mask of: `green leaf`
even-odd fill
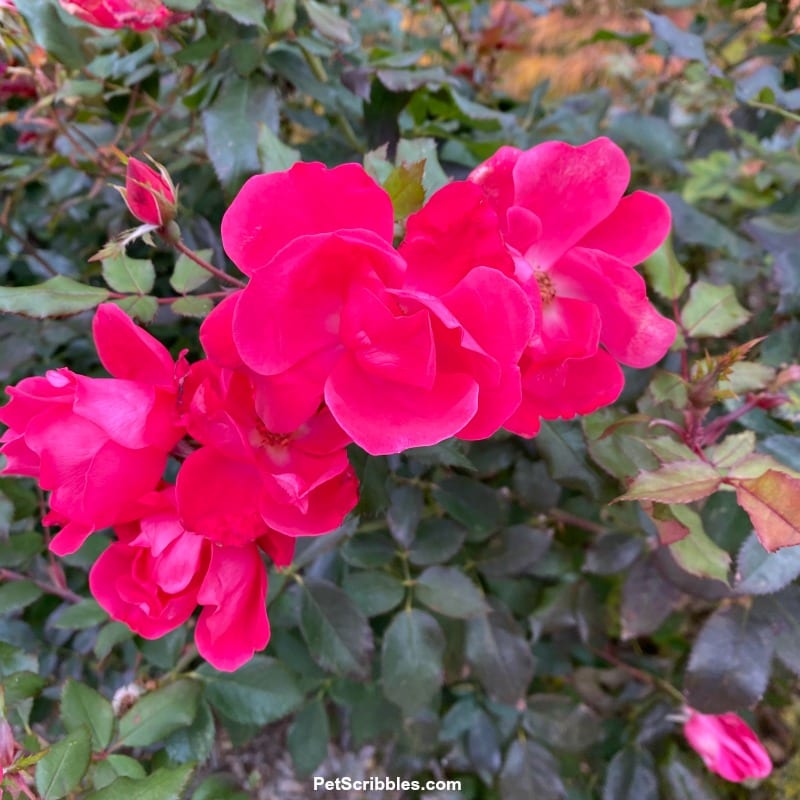
[[[197,788],[192,795],[192,800],[249,800],[250,796],[240,791],[236,791],[239,787],[239,783],[232,775],[226,774],[216,774],[205,779]]]
[[[129,747],[148,746],[160,741],[174,731],[190,724],[195,717],[201,686],[196,680],[182,679],[142,696],[122,717],[119,722],[119,736],[118,743]]]
[[[42,552],[43,546],[43,538],[41,534],[34,532],[17,533],[4,540],[0,540],[0,567],[18,567],[24,565],[36,555]]]
[[[150,296],[140,296],[136,295],[114,300],[114,303],[127,313],[132,318],[146,324],[152,322],[155,317],[158,310],[158,303],[156,297]]]
[[[94,763],[91,775],[94,788],[98,790],[108,786],[114,782],[117,778],[124,777],[136,779],[142,779],[148,776],[143,766],[136,760],[129,756],[117,754],[112,754]]]
[[[521,524],[508,527],[492,538],[483,550],[483,556],[476,565],[482,574],[488,577],[502,577],[524,574],[542,558],[550,547],[552,539],[552,531],[535,528]]]
[[[91,738],[88,729],[82,727],[70,733],[63,739],[52,745],[44,756],[36,765],[35,776],[36,787],[43,800],[57,800],[66,796],[79,784],[89,766],[91,751]]]
[[[530,646],[519,626],[509,614],[494,610],[490,614],[469,619],[466,624],[465,656],[488,695],[502,704],[513,705],[525,696],[534,672],[534,662]]]
[[[408,609],[396,615],[384,633],[381,658],[382,685],[385,696],[399,707],[406,716],[411,716],[429,706],[443,684],[444,678],[443,658],[445,647],[445,639],[440,626],[432,616],[420,610]]]
[[[742,325],[750,319],[750,313],[739,304],[733,288],[730,284],[718,286],[699,280],[690,289],[689,298],[681,312],[681,319],[688,335],[694,337],[723,337]]]
[[[488,607],[481,591],[460,569],[453,567],[431,566],[420,575],[414,586],[414,596],[422,603],[442,615],[457,618],[467,618],[488,613]]]
[[[293,675],[280,663],[274,659],[257,655],[241,668],[233,672],[219,672],[208,666],[201,667],[200,672],[207,680],[206,697],[213,706],[238,723],[262,726],[278,720],[298,708],[303,700],[303,695]]]
[[[684,758],[677,753],[673,753],[669,761],[661,770],[663,781],[668,791],[669,800],[715,800],[718,796],[711,788],[704,776],[694,771]],[[697,769],[704,770],[704,768],[698,759],[696,759]]]
[[[518,800],[525,798],[540,800],[560,800],[566,796],[566,791],[560,776],[558,763],[552,754],[542,746],[532,741],[515,739],[509,747],[499,779],[500,797],[504,800]]]
[[[506,510],[498,494],[495,490],[475,479],[459,476],[444,478],[433,491],[433,496],[436,501],[452,518],[461,523],[480,541],[501,527],[505,520]]]
[[[175,291],[182,294],[187,294],[199,288],[209,281],[212,277],[210,273],[182,252],[176,260],[172,275],[170,279],[170,284]],[[195,251],[199,257],[207,261],[212,257],[213,253],[212,249],[203,249]]]
[[[96,752],[105,749],[110,743],[114,726],[114,713],[110,702],[97,691],[82,683],[69,679],[64,686],[61,699],[61,717],[68,731],[78,730],[83,726],[91,732],[92,750]]]
[[[540,431],[536,439],[537,448],[547,464],[553,479],[564,486],[577,489],[593,496],[599,495],[601,485],[598,475],[589,465],[586,442],[578,424],[567,422],[542,422]]]
[[[94,308],[109,298],[109,290],[80,283],[64,276],[57,276],[35,286],[15,287],[0,287],[0,311],[41,319],[47,318],[73,315]]]
[[[657,470],[650,472],[642,472],[636,477],[625,494],[617,498],[614,502],[626,500],[646,500],[665,503],[686,503],[701,499],[713,493],[721,483],[721,477],[711,465],[698,461],[678,461],[665,464]]]
[[[102,271],[104,279],[111,289],[117,292],[145,295],[152,291],[155,281],[155,268],[150,260],[130,258],[123,252],[102,260]]]
[[[57,3],[52,0],[21,0],[16,6],[27,22],[35,41],[66,66],[72,69],[77,69],[85,65],[86,61],[80,42],[74,31],[65,23]]]
[[[9,581],[0,587],[0,614],[9,614],[23,609],[37,600],[42,596],[43,592],[36,584],[29,580],[21,581]]]
[[[373,646],[372,631],[365,616],[343,590],[332,583],[320,579],[308,578],[301,587],[300,629],[314,660],[326,670],[362,678],[366,678],[369,674]]]
[[[393,488],[390,493],[390,504],[386,518],[389,529],[396,541],[402,546],[407,548],[412,541],[422,517],[424,502],[423,494],[419,487],[411,485],[400,485]]]
[[[296,714],[287,734],[287,746],[292,758],[297,774],[303,777],[311,775],[328,754],[328,742],[330,734],[328,716],[321,700],[316,698]]]
[[[685,59],[699,61],[709,66],[709,60],[704,47],[703,39],[698,35],[681,29],[667,16],[656,14],[649,11],[643,11],[651,25],[654,35],[668,46],[671,53],[677,57]]]
[[[727,583],[731,562],[730,555],[711,540],[704,530],[702,520],[699,514],[690,508],[679,505],[672,505],[669,510],[679,522],[688,529],[688,535],[669,545],[670,552],[675,560],[685,571],[702,578],[709,578]]]
[[[99,659],[103,659],[107,657],[115,646],[129,640],[133,637],[133,633],[129,627],[123,623],[115,622],[112,621],[103,626],[98,633],[94,648],[94,653]]]
[[[526,730],[555,749],[570,752],[579,752],[587,748],[602,737],[602,720],[592,709],[581,703],[576,703],[572,698],[561,695],[536,694],[529,699],[523,719],[523,724]]]
[[[237,189],[245,179],[260,169],[257,147],[259,124],[277,128],[278,122],[277,100],[274,88],[262,75],[255,74],[247,80],[237,78],[222,85],[211,105],[202,112],[202,117],[209,157],[222,184],[230,190]]]
[[[771,552],[783,547],[800,544],[800,518],[797,513],[800,508],[800,480],[773,469],[769,469],[759,477],[732,481],[736,489],[737,500],[740,506],[748,513],[758,538],[765,549]]]
[[[800,575],[800,547],[789,547],[777,552],[770,553],[763,547],[756,536],[752,533],[744,543],[738,555],[735,589],[737,593],[755,595],[770,594],[782,589]]]
[[[175,731],[165,739],[164,744],[167,753],[172,761],[178,763],[186,763],[190,762],[203,763],[209,758],[215,741],[216,731],[215,722],[208,703],[202,697],[198,704],[197,712],[194,719],[190,725]]]
[[[696,459],[696,453],[686,445],[669,436],[659,436],[653,438],[643,439],[642,442],[662,463],[667,463],[677,461],[690,461]]]
[[[587,551],[583,569],[586,573],[601,575],[609,575],[618,573],[630,567],[638,558],[644,547],[644,541],[641,537],[622,532],[610,531],[595,538]]]
[[[665,578],[657,564],[655,554],[650,554],[633,566],[625,578],[622,591],[621,624],[622,640],[628,640],[655,632],[675,608],[682,597],[676,586]]]
[[[767,686],[776,639],[766,625],[741,604],[718,608],[704,624],[694,643],[684,681],[684,693],[690,706],[704,713],[715,714],[755,705],[762,697]]]
[[[211,5],[218,10],[226,14],[234,19],[238,22],[244,25],[256,26],[266,32],[265,15],[265,6],[262,0],[211,0]]]
[[[108,615],[94,599],[87,599],[69,607],[52,623],[55,628],[73,630],[79,630],[92,627],[108,620]]]
[[[426,196],[430,196],[440,188],[449,183],[450,179],[441,167],[438,157],[437,144],[436,140],[432,138],[423,138],[407,139],[401,138],[397,143],[396,162],[401,163],[409,163],[424,162],[424,170],[422,181]]]
[[[396,220],[403,220],[421,208],[425,200],[425,190],[422,182],[425,164],[422,160],[411,164],[403,163],[395,167],[384,182],[383,187],[389,195],[392,201]]]
[[[186,627],[182,626],[156,639],[141,639],[137,642],[138,648],[147,662],[163,670],[169,670],[174,667],[186,643],[187,635]]]
[[[2,688],[5,702],[7,707],[10,707],[22,700],[38,695],[41,690],[46,686],[47,681],[36,673],[29,671],[18,671],[4,677],[2,681]]]
[[[284,143],[268,125],[260,124],[258,134],[257,151],[262,173],[269,173],[278,172],[287,170],[301,159],[300,152]]]
[[[120,777],[112,783],[99,791],[87,796],[86,800],[180,800],[193,772],[193,765],[187,765],[172,769],[161,768],[145,778],[137,779],[127,777]]]
[[[677,300],[689,284],[690,280],[689,274],[677,260],[672,245],[671,236],[644,262],[644,267],[649,283],[656,292],[668,300]]]
[[[179,299],[171,304],[173,312],[181,316],[200,318],[204,318],[210,314],[214,306],[211,298],[187,296]]]
[[[719,469],[725,469],[729,468],[750,454],[755,450],[756,440],[754,432],[750,431],[745,431],[741,433],[730,435],[717,444],[706,449],[705,456],[710,461]]]
[[[658,800],[659,796],[657,777],[655,771],[655,764],[652,756],[649,752],[631,747],[627,747],[616,754],[609,764],[603,788],[602,800]]]
[[[401,603],[405,595],[405,588],[399,579],[384,572],[365,571],[349,573],[343,581],[342,587],[360,609],[367,617],[371,617],[386,613]]]
[[[334,7],[320,3],[315,0],[303,0],[303,4],[307,12],[312,25],[321,35],[335,42],[346,45],[352,44],[353,40],[349,23],[341,17]]]
[[[421,521],[408,553],[410,562],[417,566],[426,566],[447,561],[459,552],[466,537],[466,531],[462,526],[451,520],[437,517],[430,517]]]

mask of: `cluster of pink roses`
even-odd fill
[[[107,611],[145,637],[157,637],[186,621],[198,605],[202,607],[195,633],[199,652],[219,669],[235,669],[266,645],[269,636],[263,551],[279,566],[291,562],[296,536],[323,534],[337,527],[357,502],[358,486],[344,449],[352,441],[371,454],[389,454],[455,437],[484,440],[503,427],[528,437],[538,432],[539,420],[588,413],[616,399],[624,383],[619,362],[642,368],[661,359],[675,336],[674,325],[653,310],[634,265],[651,253],[667,234],[670,216],[662,200],[641,191],[624,197],[630,170],[622,151],[605,138],[577,148],[553,141],[524,152],[505,147],[464,181],[444,186],[408,222],[400,248],[393,246],[395,222],[390,196],[358,165],[297,164],[288,171],[250,178],[223,217],[222,236],[225,250],[250,281],[221,302],[200,327],[206,359],[190,366],[181,353],[177,360],[114,305],[101,305],[94,319],[94,337],[101,360],[113,379],[87,378],[63,368],[19,383],[0,416],[9,429],[2,438],[8,473],[32,476],[51,494],[47,523],[62,526],[50,546],[59,555],[75,551],[92,531],[113,526],[118,539],[102,554],[89,575],[92,593]],[[129,185],[128,201],[148,211],[152,225],[164,222],[162,203],[175,200],[167,180],[145,167]],[[162,480],[169,457],[181,462],[174,486]],[[152,182],[153,204],[141,194]]]

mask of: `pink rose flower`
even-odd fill
[[[199,653],[218,669],[234,671],[268,643],[269,629],[265,605],[267,582],[266,572],[256,543],[250,543],[241,547],[221,546],[186,529],[177,515],[174,486],[142,497],[137,507],[141,518],[115,528],[119,539],[103,552],[90,572],[89,581],[92,594],[113,619],[120,621],[145,638],[157,638],[185,623],[198,604],[203,607],[194,632]],[[258,544],[280,565],[287,565],[293,556],[294,540],[268,530]]]
[[[456,434],[479,439],[497,430],[520,401],[520,378],[517,363],[533,328],[533,313],[525,294],[511,277],[513,265],[502,245],[495,215],[481,194],[466,182],[445,187],[409,224],[407,259],[392,248],[393,214],[389,197],[359,166],[350,164],[329,170],[319,164],[296,164],[289,172],[258,176],[247,182],[223,218],[223,242],[229,255],[252,280],[244,290],[214,311],[204,326],[204,345],[210,356],[233,366],[238,360],[269,384],[283,416],[289,416],[288,404],[307,414],[324,401],[338,424],[358,444],[372,454],[396,453],[410,447],[434,444]],[[436,278],[424,276],[433,265],[439,272]]]
[[[684,726],[684,733],[689,744],[701,757],[709,770],[731,782],[741,782],[746,780],[764,778],[772,772],[772,762],[767,752],[752,729],[737,714],[708,715],[690,709],[690,715]]]
[[[120,190],[131,213],[142,222],[160,227],[167,224],[176,216],[176,192],[167,172],[162,166],[160,173],[140,160],[130,157],[127,164],[125,188]]]
[[[43,377],[28,378],[6,389],[12,400],[0,410],[0,421],[10,426],[0,439],[7,463],[4,473],[34,477],[50,493],[50,512],[45,523],[65,526],[51,541],[51,550],[60,556],[76,551],[91,532],[123,520],[129,506],[159,484],[169,452],[184,434],[178,410],[179,380],[186,363],[180,358],[177,365],[162,344],[136,326],[119,307],[106,303],[98,308],[93,324],[94,336],[101,362],[115,378],[99,379],[78,375],[65,368],[50,371]]]
[[[101,28],[112,29],[128,28],[138,31],[143,31],[153,28],[163,28],[184,17],[169,10],[160,0],[58,0],[66,12],[90,24]]]
[[[579,147],[551,141],[525,151],[505,146],[470,175],[470,180],[481,186],[498,214],[515,266],[515,275],[535,309],[538,323],[521,361],[523,400],[505,427],[526,437],[537,433],[541,420],[589,413],[616,400],[624,381],[618,362],[636,367],[648,367],[663,357],[675,337],[675,325],[657,312],[647,300],[645,282],[633,268],[659,246],[669,231],[670,215],[666,204],[654,195],[639,191],[624,197],[631,171],[623,152],[608,139],[600,138]]]
[[[187,379],[188,410],[186,419],[189,434],[204,446],[189,455],[178,473],[178,503],[184,523],[193,530],[224,544],[241,544],[258,539],[270,528],[292,536],[322,534],[337,528],[358,500],[358,485],[344,449],[351,442],[324,407],[292,431],[272,431],[264,421],[274,397],[269,386],[264,387],[244,369],[230,370],[206,361],[195,365]]]

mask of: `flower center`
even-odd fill
[[[270,431],[261,420],[256,420],[256,429],[259,439],[259,445],[269,447],[282,447],[287,445],[292,438],[293,433],[285,433],[281,434]]]
[[[555,287],[551,278],[547,273],[541,270],[534,270],[534,276],[538,285],[543,306],[546,305],[552,301],[556,296],[556,292]]]

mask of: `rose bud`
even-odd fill
[[[160,165],[158,171],[132,156],[127,162],[126,183],[124,189],[119,189],[131,213],[141,221],[145,223],[162,227],[174,219],[176,212],[176,190],[165,168]]]
[[[689,709],[689,719],[684,723],[684,733],[689,744],[701,757],[709,770],[732,782],[740,782],[753,778],[763,778],[769,775],[772,770],[772,763],[769,755],[752,729],[737,714],[708,715]]]

